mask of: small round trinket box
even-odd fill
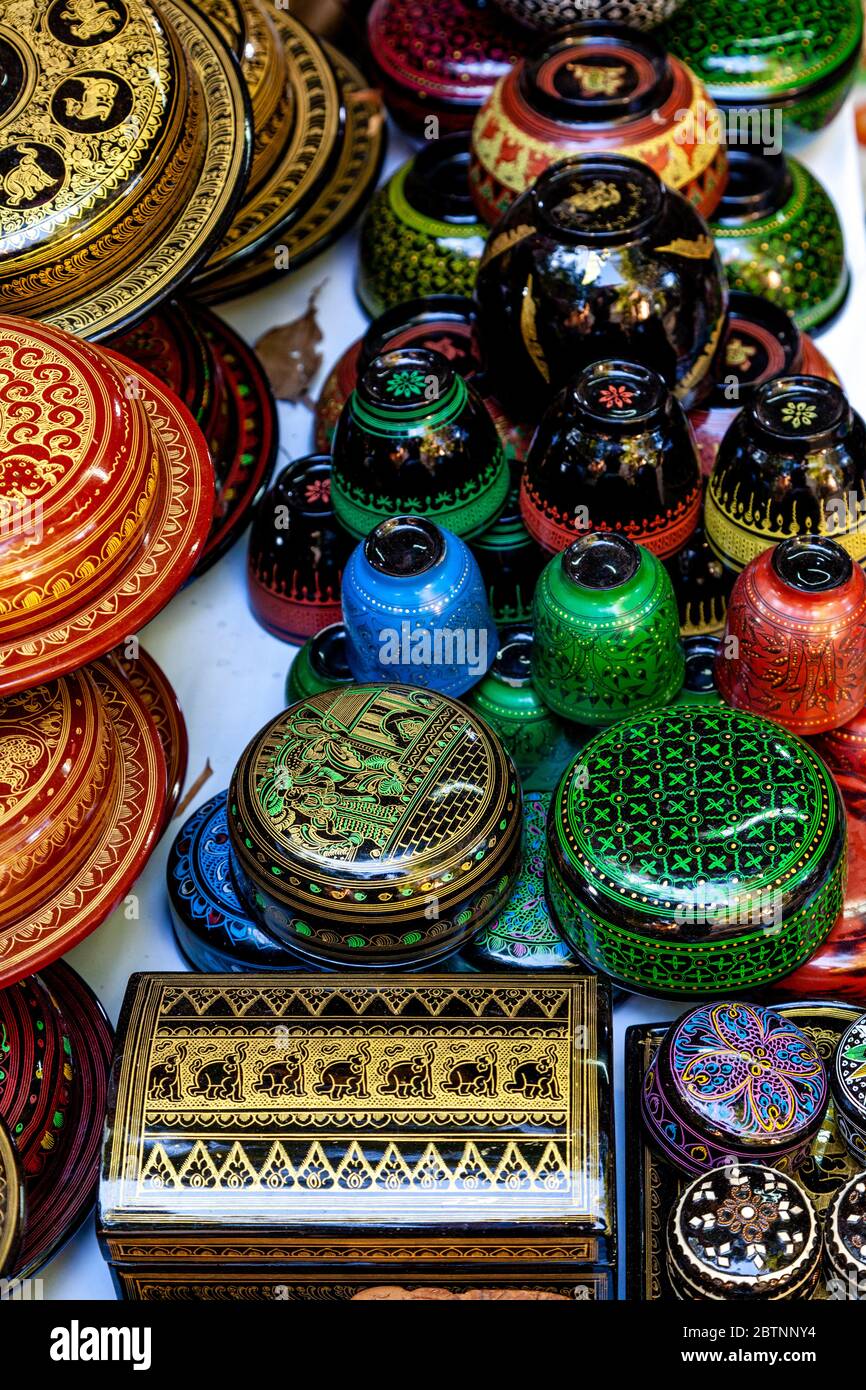
[[[777,724],[723,705],[693,704],[657,709],[596,734],[562,777],[551,811],[547,880],[548,901],[561,930],[581,958],[626,990],[677,998],[711,998],[756,989],[791,972],[824,942],[841,910],[847,860],[845,811],[833,776],[813,750]]]
[[[357,290],[363,307],[373,318],[403,301],[434,294],[470,295],[489,228],[480,223],[468,188],[469,152],[467,139],[458,135],[431,141],[396,172],[372,198],[361,225]]]
[[[521,859],[522,799],[517,772],[498,739],[471,711],[437,693],[414,686],[351,686],[320,693],[282,713],[250,742],[233,773],[228,802],[228,822],[236,885],[242,901],[272,936],[315,964],[403,968],[445,958],[496,916],[511,895]]]
[[[778,121],[781,116],[784,145],[805,140],[827,125],[839,111],[854,80],[864,30],[860,0],[773,0],[772,4],[757,5],[736,0],[704,0],[700,7],[686,5],[658,32],[660,40],[692,68],[720,109],[726,127],[731,126],[741,145],[745,139],[771,148],[779,145]],[[728,144],[739,143],[728,129]]]
[[[17,1152],[5,1123],[0,1118],[0,1278],[8,1277],[14,1267],[24,1227],[25,1215],[25,1183]]]
[[[383,681],[422,686],[457,699],[481,679],[496,657],[498,641],[478,566],[466,543],[422,517],[398,516],[381,523],[352,552],[344,574],[342,598],[346,635],[346,658],[355,681]]]
[[[500,629],[498,650],[488,673],[469,694],[467,703],[496,733],[511,756],[524,784],[560,737],[561,724],[535,690],[531,670],[533,639],[531,630],[517,626]]]
[[[655,372],[636,363],[611,359],[592,363],[555,397],[542,419],[531,444],[522,475],[520,505],[528,532],[549,553],[558,553],[585,531],[619,531],[664,560],[680,550],[696,527],[702,504],[701,472],[695,442],[684,411]]]
[[[797,734],[817,734],[835,728],[859,714],[866,702],[866,575],[845,550],[829,537],[811,535],[789,538],[751,561],[737,579],[728,603],[724,643],[715,670],[721,696],[731,705],[769,717]]]
[[[68,1114],[74,1098],[74,1063],[65,1023],[51,994],[38,975],[33,975],[0,991],[0,1112],[18,1152],[25,1179],[33,1178],[62,1147]]]
[[[859,1172],[834,1194],[826,1210],[824,1226],[825,1255],[828,1297],[860,1302],[866,1298],[866,1174]]]
[[[418,348],[385,351],[368,365],[341,414],[334,439],[332,485],[336,518],[357,540],[365,536],[381,521],[408,511],[426,517],[460,536],[473,536],[488,528],[504,509],[509,487],[509,469],[495,424],[474,389],[439,352]]]
[[[379,71],[387,105],[395,120],[415,137],[430,138],[430,132],[469,132],[478,109],[498,80],[526,50],[527,38],[520,29],[510,30],[498,13],[481,0],[375,0],[367,17],[367,44]]]
[[[353,544],[336,520],[332,499],[332,467],[330,458],[314,455],[294,461],[280,472],[258,508],[250,531],[247,564],[247,583],[250,606],[257,621],[273,635],[285,641],[301,644],[311,636],[342,619],[340,596],[343,569]]]
[[[823,1242],[820,1221],[811,1197],[786,1173],[758,1163],[723,1166],[696,1178],[684,1191],[670,1213],[667,1235],[667,1270],[675,1295],[682,1300],[798,1300],[810,1298],[820,1278]]]
[[[557,390],[568,384],[579,370],[604,357],[651,363],[687,409],[713,388],[710,371],[722,337],[727,309],[727,290],[716,246],[699,214],[646,165],[625,157],[592,155],[569,158],[546,170],[512,205],[492,231],[475,281],[480,336],[496,391],[516,417],[540,413]]]
[[[866,527],[862,526],[866,497],[866,427],[838,385],[812,375],[775,378],[759,387],[734,420],[719,447],[705,498],[705,527],[709,544],[722,563],[735,574],[772,545],[790,537],[813,533],[833,537],[858,563],[866,558]]]
[[[704,476],[709,476],[722,439],[741,408],[759,386],[775,377],[795,375],[820,376],[838,384],[838,378],[833,368],[808,335],[800,332],[792,318],[779,306],[758,295],[735,291],[730,294],[728,324],[717,368],[719,374],[713,391],[702,405],[689,412],[689,419],[696,437]]]
[[[866,810],[866,710],[861,710],[853,718],[812,740],[815,747],[834,774],[846,801],[856,805],[860,802]]]
[[[715,634],[721,632],[724,626],[728,599],[736,577],[734,573],[725,567],[709,545],[702,519],[684,547],[665,564],[671,578],[678,608],[681,633],[685,637]]]
[[[547,911],[544,894],[544,871],[547,816],[551,794],[535,792],[524,796],[524,824],[523,865],[511,897],[498,916],[475,935],[465,948],[466,958],[482,970],[558,970],[576,966],[571,951],[552,923]]]
[[[833,1060],[831,1072],[831,1086],[840,1133],[849,1150],[860,1166],[866,1169],[866,1014],[850,1026],[841,1038]]]
[[[804,1161],[811,1142],[820,1127],[829,1099],[828,1079],[822,1059],[806,1032],[774,1010],[742,1002],[724,1002],[700,1006],[672,1024],[646,1074],[642,1094],[642,1116],[651,1144],[682,1172],[692,1175],[738,1161],[775,1165],[791,1171]]]
[[[721,638],[710,635],[690,635],[682,639],[685,667],[684,685],[674,704],[718,704],[722,702],[715,678],[715,665],[722,647]]]
[[[576,0],[522,0],[496,0],[499,9],[510,18],[529,29],[541,31],[569,28],[580,21],[603,21],[609,24],[627,24],[635,28],[649,29],[670,17],[683,0]]]
[[[530,623],[533,598],[538,579],[548,557],[527,531],[520,509],[520,463],[514,459],[510,463],[511,482],[504,510],[490,528],[473,539],[471,548],[478,562],[494,621],[498,624]]]
[[[502,77],[475,120],[472,133],[471,189],[481,216],[492,225],[547,167],[568,156],[596,154],[625,155],[646,163],[704,217],[713,214],[726,182],[726,162],[717,115],[704,89],[683,64],[668,55],[654,37],[617,23],[574,24],[567,32],[553,36],[542,49],[523,60]]]
[[[169,905],[175,935],[182,952],[197,970],[214,973],[229,972],[299,970],[298,959],[263,930],[241,903],[233,883],[227,816],[227,791],[222,791],[204,803],[184,823],[170,848],[166,871]]]
[[[684,669],[677,611],[671,582],[663,565],[649,551],[617,533],[594,532],[581,537],[549,562],[539,581],[533,607],[532,679],[539,696],[562,718],[589,725],[611,724],[643,710],[674,699],[683,683]]]
[[[820,181],[802,164],[781,154],[769,155],[753,149],[741,148],[728,150],[729,177],[726,189],[710,223],[731,289],[763,296],[789,313],[802,331],[815,332],[827,327],[843,306],[850,286],[842,226],[832,199]]]
[[[348,664],[346,630],[344,624],[338,622],[323,629],[305,642],[291,664],[286,681],[285,694],[287,706],[312,695],[351,681],[352,675]]]

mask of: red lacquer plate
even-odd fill
[[[137,658],[130,658],[123,643],[110,654],[143,702],[157,730],[165,757],[167,772],[167,794],[160,835],[164,832],[173,817],[185,782],[188,764],[188,738],[186,722],[175,690],[165,673],[152,656],[139,646]]]
[[[125,381],[136,380],[157,453],[156,483],[142,544],[111,586],[48,627],[0,644],[0,696],[47,681],[96,659],[153,618],[162,609],[192,571],[206,541],[213,514],[214,492],[213,467],[205,439],[186,407],[150,373],[105,348],[100,351],[116,365],[122,396]],[[107,383],[101,406],[105,411],[114,410]]]
[[[113,1031],[103,1008],[87,985],[70,966],[61,960],[43,972],[41,978],[57,1002],[67,1026],[72,1048],[79,1061],[76,1073],[76,1098],[64,1149],[56,1164],[46,1168],[29,1186],[26,1196],[26,1220],[23,1241],[12,1267],[15,1280],[32,1276],[68,1242],[95,1206],[110,1064],[113,1048]]]
[[[20,920],[0,931],[0,989],[46,966],[99,926],[123,899],[152,853],[162,827],[166,796],[166,761],[157,729],[138,693],[110,662],[94,662],[91,669],[120,742],[117,773],[119,786],[113,812],[102,819],[92,853],[79,870],[35,915]]]
[[[229,404],[227,429],[215,453],[216,493],[213,520],[204,550],[195,568],[195,576],[202,574],[230,548],[245,530],[252,513],[268,486],[276,459],[278,443],[278,420],[276,404],[268,379],[256,354],[233,329],[216,315],[197,305],[194,312],[196,323],[210,347],[221,374]]]

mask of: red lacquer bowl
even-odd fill
[[[626,26],[590,23],[574,26],[519,63],[500,80],[473,124],[470,184],[480,215],[493,224],[546,167],[569,155],[615,153],[642,160],[688,199],[702,215],[709,218],[721,199],[727,177],[727,160],[719,140],[720,122],[701,82],[678,59],[666,54],[655,38]]]
[[[802,374],[822,377],[838,384],[839,380],[831,364],[808,335],[801,332],[787,313],[761,296],[735,291],[730,294],[728,323],[725,342],[718,361],[719,379],[707,402],[688,413],[698,445],[703,476],[709,476],[723,437],[742,407],[762,383],[775,377]]]
[[[0,989],[53,961],[99,925],[122,900],[152,853],[162,826],[166,795],[166,759],[157,728],[141,696],[111,662],[95,662],[86,670],[30,692],[42,705],[42,719],[25,720],[28,696],[0,702],[0,756],[6,754],[13,783],[5,791],[2,826],[8,840],[19,846],[13,889],[19,915],[0,924]],[[99,788],[97,807],[91,805],[97,794],[85,774],[84,759],[100,738],[113,750],[111,778]],[[68,834],[55,834],[48,801],[52,782],[62,802]],[[28,815],[40,828],[31,846],[33,864],[27,864],[25,841]],[[63,748],[70,760],[70,788],[64,787],[64,768],[57,754]],[[39,897],[29,902],[21,887],[29,881],[36,885]],[[75,858],[67,858],[67,839],[76,838]],[[10,705],[10,738],[6,738],[6,705]],[[76,809],[85,829],[76,825]]]
[[[773,719],[796,734],[816,734],[837,728],[858,714],[866,702],[866,575],[841,546],[823,535],[790,538],[750,562],[737,580],[728,603],[725,637],[716,665],[717,686],[724,699],[736,707]]]
[[[48,1160],[62,1149],[68,1112],[74,1097],[74,1067],[71,1046],[64,1021],[51,994],[39,977],[34,976],[0,991],[0,1116],[5,1121],[17,1150],[25,1177],[29,1179],[42,1170]]]

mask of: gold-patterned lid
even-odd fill
[[[25,1190],[17,1153],[5,1123],[0,1116],[0,1279],[7,1277],[11,1274],[23,1232],[25,1211]]]
[[[462,1243],[474,1246],[485,1231],[497,1233],[495,1259],[547,1235],[570,1243],[569,1258],[601,1263],[612,1255],[613,1203],[609,1081],[609,993],[594,976],[575,972],[567,980],[542,974],[508,975],[234,975],[142,974],[130,979],[119,1026],[100,1195],[100,1220],[105,1234],[149,1228],[147,1237],[185,1227],[196,1233],[232,1228],[276,1248],[327,1228],[343,1228],[342,1247],[361,1231],[381,1228],[405,1254],[422,1235],[447,1234],[453,1259]],[[176,1255],[184,1243],[178,1236],[170,1242]]]
[[[14,316],[0,315],[0,639],[7,641],[42,630],[104,593],[131,564],[142,547],[155,503],[159,458],[140,393],[99,350],[61,331]]]

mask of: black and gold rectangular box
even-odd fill
[[[390,1288],[460,1292],[524,1289],[576,1299],[607,1299],[616,1294],[615,1174],[610,1085],[610,990],[591,975],[557,975],[334,976],[139,974],[129,981],[118,1030],[100,1189],[99,1234],[120,1293],[129,1298],[350,1299]]]

